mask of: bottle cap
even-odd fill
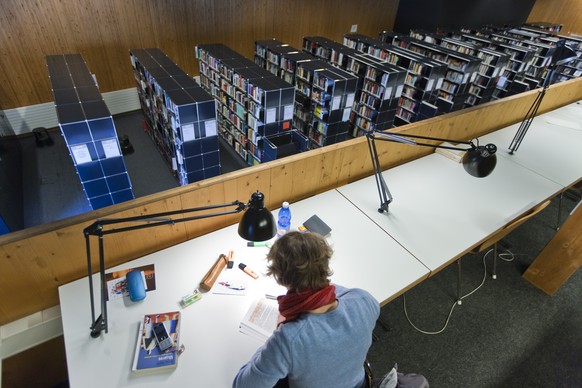
[[[284,208],[288,208],[289,206],[289,202],[285,201],[282,203],[282,207]]]

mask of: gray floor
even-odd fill
[[[33,135],[20,138],[23,154],[24,228],[59,220],[92,210],[85,195],[63,138],[58,128],[48,130],[55,145],[40,148],[36,147]],[[144,130],[142,112],[138,111],[114,117],[115,124],[118,136],[127,135],[134,148],[135,152],[124,157],[135,198],[142,197],[172,188],[178,187],[178,183],[172,171],[166,164],[150,137]],[[244,161],[237,156],[221,143],[221,154],[222,174],[245,167]]]
[[[456,306],[444,331],[440,334],[423,334],[411,326],[404,312],[404,297],[397,298],[382,309],[381,318],[389,327],[389,331],[376,328],[377,339],[370,350],[369,359],[377,376],[384,375],[396,362],[401,372],[413,372],[425,375],[433,388],[446,387],[582,387],[582,271],[578,271],[554,296],[548,296],[520,277],[554,234],[559,201],[556,197],[550,206],[504,239],[502,244],[514,254],[513,261],[498,260],[496,281],[488,275],[483,286]],[[453,264],[433,277],[414,288],[405,295],[408,315],[413,324],[423,331],[436,332],[442,329],[457,295],[457,266]],[[467,255],[462,260],[462,296],[480,284],[483,278],[483,255]],[[561,220],[565,220],[579,199],[564,197]],[[491,253],[486,258],[488,272],[492,265]]]

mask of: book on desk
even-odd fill
[[[275,330],[282,318],[279,314],[277,301],[275,299],[257,298],[252,304],[243,318],[240,324],[239,329],[240,332],[265,342]]]
[[[179,339],[179,332],[181,317],[179,311],[175,311],[157,314],[146,314],[139,325],[135,351],[132,367],[132,371],[138,373],[172,369],[176,368],[178,359],[180,346]],[[161,350],[153,330],[155,324],[162,324],[164,327],[171,341],[171,346],[165,350]]]

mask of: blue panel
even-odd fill
[[[79,97],[79,100],[84,102],[91,101],[95,101],[102,100],[102,96],[101,95],[95,86],[86,86],[82,87],[77,87],[76,90]],[[109,114],[108,112],[107,117]]]
[[[197,170],[199,171],[192,172],[187,174],[188,179],[188,183],[191,183],[205,179],[204,172],[204,170]]]
[[[73,103],[69,104],[61,105],[56,106],[57,113],[59,124],[63,124],[84,121],[85,117],[82,107],[80,103]]]
[[[89,199],[91,206],[94,210],[102,208],[108,206],[113,205],[112,196],[109,194],[103,196],[92,198]]]
[[[181,106],[194,103],[193,99],[181,88],[177,88],[179,89],[170,90],[166,90],[166,93],[168,97],[169,98],[173,101],[175,105],[180,106]]]
[[[198,155],[191,157],[184,160],[185,164],[185,168],[187,172],[190,172],[202,169],[203,167],[203,159],[202,155]]]
[[[206,136],[205,131],[205,127],[203,122],[198,123],[197,121],[195,124],[194,122],[194,128],[195,138],[198,139],[199,139]]]
[[[95,148],[96,148],[99,159],[106,159],[106,154],[103,145],[103,141],[95,141]],[[114,145],[116,146],[118,150],[118,154],[121,155],[121,152],[119,148],[119,144],[117,139],[105,139],[108,140],[114,140],[116,144]],[[112,157],[115,158],[117,157]]]
[[[183,154],[186,155],[194,155],[201,154],[202,152],[202,140],[195,140],[183,143]]]
[[[90,198],[101,196],[110,192],[105,179],[98,179],[96,180],[89,181],[83,183],[84,188],[87,195]]]
[[[51,85],[53,89],[53,90],[60,89],[70,89],[74,88],[74,84],[73,81],[68,73],[64,74],[59,74],[51,75]]]
[[[199,120],[201,121],[205,121],[207,120],[216,118],[216,111],[215,104],[214,100],[210,100],[210,101],[202,103],[200,103],[198,108]]]
[[[61,127],[62,132],[68,144],[71,145],[82,143],[87,143],[92,141],[91,135],[89,129],[89,127],[86,121],[70,124],[62,124]]]
[[[91,162],[79,165],[77,165],[77,170],[80,177],[81,181],[85,181],[92,180],[100,178],[104,176],[103,171],[99,162],[95,161],[96,162]]]
[[[94,120],[89,121],[90,130],[95,140],[99,140],[109,138],[115,138],[117,137],[113,121],[111,117],[102,119]]]
[[[220,166],[215,166],[204,170],[205,179],[220,175]]]
[[[275,160],[277,157],[277,147],[267,139],[265,137],[263,144],[263,150],[262,161],[260,162],[265,162]]]
[[[209,137],[206,137],[201,140],[202,144],[202,152],[205,153],[215,151],[219,149],[218,138],[217,136],[213,136]]]
[[[53,90],[54,99],[55,101],[55,105],[62,105],[74,103],[79,102],[79,98],[75,90],[76,89],[59,89]]]
[[[129,189],[131,185],[130,184],[129,178],[127,174],[117,174],[119,175],[110,176],[105,179],[107,179],[107,183],[111,192],[121,191],[122,190]]]
[[[5,222],[2,216],[0,216],[0,235],[6,234],[10,232],[10,229]]]
[[[196,105],[185,105],[187,106],[182,106],[178,108],[181,123],[189,123],[198,121],[198,116],[196,110]]]
[[[100,141],[96,141],[94,144],[97,154],[98,159],[104,159],[106,158],[104,149]]]
[[[86,144],[90,154],[92,160],[97,161],[98,157],[97,152],[95,148],[95,143],[88,143]]]
[[[117,192],[112,193],[111,195],[113,199],[114,203],[119,203],[134,199],[133,193],[131,189],[127,189],[129,190],[124,190]]]
[[[126,172],[125,165],[123,159],[120,155],[119,157],[105,159],[101,161],[102,166],[104,171],[107,176],[119,174]]]
[[[210,167],[215,166],[220,164],[220,156],[219,151],[215,151],[217,152],[212,152],[203,154],[204,160],[204,167],[205,169]]]
[[[98,100],[96,101],[82,101],[82,106],[86,116],[87,120],[91,120],[104,118],[110,116],[110,113],[104,101],[102,100]]]

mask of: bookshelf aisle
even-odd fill
[[[471,83],[468,93],[468,97],[465,102],[465,106],[473,106],[487,102],[491,99],[500,75],[503,73],[509,61],[509,55],[484,47],[479,46],[469,42],[444,37],[440,41],[440,45],[449,49],[454,50],[478,57],[482,60],[475,78]]]
[[[146,119],[148,133],[178,180],[181,186],[221,174],[219,143],[217,133],[216,106],[213,98],[158,48],[130,50],[130,57],[136,81],[140,103]]]
[[[405,76],[405,70],[389,63],[382,61],[377,58],[323,37],[304,37],[304,48],[308,48],[322,59],[339,68],[357,77],[356,93],[350,116],[351,134],[354,138],[372,129],[381,130],[392,128],[399,99],[402,93]]]
[[[397,110],[394,125],[398,126],[435,116],[439,110],[436,104],[447,69],[447,65],[423,56],[409,50],[394,46],[376,39],[360,34],[345,34],[344,39],[345,45],[370,54],[382,60],[398,66],[406,70],[403,93],[400,97]]]
[[[477,76],[479,67],[481,63],[481,59],[470,54],[463,53],[441,46],[435,44],[422,41],[409,36],[398,36],[393,39],[392,43],[398,46],[412,51],[432,59],[446,64],[447,68],[444,79],[438,92],[438,96],[436,103],[439,109],[439,114],[455,111],[465,107],[465,102],[469,95],[469,91],[471,84]]]
[[[329,57],[329,52],[325,54],[319,53],[315,56],[306,51],[298,52],[289,45],[281,45],[266,48],[268,60],[272,65],[279,64],[279,76],[288,80],[295,86],[296,93],[293,117],[293,126],[309,138],[309,148],[316,148],[346,140],[349,136],[350,126],[349,121],[351,109],[354,101],[357,85],[357,78],[351,74],[331,65],[324,59]],[[262,41],[258,41],[255,47],[259,47]],[[317,37],[319,39],[325,40],[325,38]]]
[[[113,119],[81,54],[46,55],[46,63],[54,98],[59,127],[90,205],[94,210],[133,199],[134,195],[122,153]]]
[[[256,62],[267,64],[267,46],[256,45],[257,54],[254,62],[222,44],[200,44],[195,49],[200,68],[201,85],[212,93],[217,102],[217,117],[219,133],[244,161],[250,166],[306,150],[307,139],[291,128],[295,90],[293,86],[256,64]],[[263,41],[276,46],[281,43],[277,41]]]

